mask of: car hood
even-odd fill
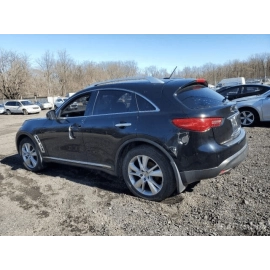
[[[35,108],[40,106],[36,104],[32,105],[23,105],[24,107],[29,108]]]

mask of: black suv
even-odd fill
[[[53,162],[84,167],[101,170],[125,180],[127,186],[134,195],[148,200],[161,201],[176,192],[180,193],[191,183],[207,178],[211,178],[227,172],[242,162],[248,154],[248,146],[246,140],[246,134],[240,123],[239,112],[234,102],[226,101],[223,96],[208,88],[208,83],[203,79],[159,79],[151,77],[145,78],[128,78],[98,83],[78,92],[56,110],[47,111],[47,118],[27,120],[18,131],[16,137],[16,146],[25,168],[31,171],[40,171],[48,162]]]
[[[239,98],[256,95],[260,95],[270,90],[270,86],[269,85],[251,84],[242,84],[244,85],[231,86],[223,87],[217,90],[217,92],[230,100],[233,100]]]

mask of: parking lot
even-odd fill
[[[25,170],[16,151],[15,142],[15,135],[23,121],[35,117],[45,117],[46,111],[33,115],[0,115],[1,128],[0,137],[0,235],[270,235],[270,189],[269,176],[270,124],[262,124],[253,128],[245,128],[249,144],[249,154],[246,160],[229,174],[205,180],[188,187],[182,194],[172,196],[161,203],[146,201],[133,196],[119,179],[94,171],[61,165],[51,165],[39,173],[33,173]]]

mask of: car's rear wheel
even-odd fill
[[[160,152],[154,148],[149,146],[140,146],[129,151],[125,157],[124,156],[122,171],[125,182],[130,191],[135,195],[142,198],[153,201],[161,201],[165,199],[171,195],[176,189],[176,185],[174,177],[171,166],[169,162],[165,156]]]
[[[244,126],[254,126],[255,124],[258,120],[258,116],[256,112],[254,110],[250,109],[244,109],[240,110],[240,115],[241,125]]]
[[[6,114],[9,115],[11,115],[11,111],[10,110],[6,110]]]
[[[28,111],[25,109],[24,108],[23,113],[24,115],[28,115]]]
[[[43,161],[42,163],[42,158],[40,152],[38,148],[31,139],[27,138],[23,138],[19,145],[19,152],[21,157],[23,161],[23,163],[26,169],[32,171],[38,171],[44,168]]]

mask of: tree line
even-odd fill
[[[11,51],[0,49],[0,93],[4,99],[13,99],[31,97],[64,96],[68,93],[80,90],[93,83],[112,79],[137,76],[153,76],[159,78],[164,78],[170,76],[171,72],[164,68],[157,68],[155,65],[140,69],[135,61],[117,61],[99,62],[85,61],[81,63],[76,62],[65,50],[59,51],[55,54],[47,50],[41,57],[33,62],[31,62],[29,56]],[[224,64],[214,64],[209,62],[202,66],[198,67],[185,67],[181,70],[176,70],[172,77],[189,78],[204,78],[211,84],[215,85],[221,80],[225,78],[236,77],[243,77],[253,79],[261,79],[270,76],[270,53],[263,53],[250,56],[246,61],[232,60]]]

